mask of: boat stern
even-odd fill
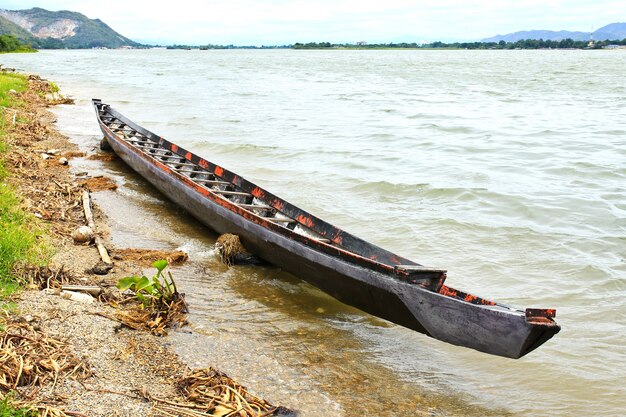
[[[449,343],[500,356],[517,359],[527,354],[544,343],[560,331],[560,327],[554,320],[555,310],[531,309],[523,311],[498,304],[462,293],[464,297],[452,296],[444,290],[444,294],[414,287],[405,289],[402,294],[405,304],[431,337]]]

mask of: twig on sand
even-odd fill
[[[84,211],[86,220],[88,225],[95,233],[96,231],[95,223],[91,206],[89,192],[84,189],[82,198]],[[98,251],[103,262],[107,264],[113,264],[110,258],[106,248],[103,243],[101,238],[96,235],[95,240],[95,244]]]

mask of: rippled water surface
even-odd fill
[[[177,271],[192,306],[193,335],[176,334],[171,340],[193,365],[216,364],[267,397],[300,410],[302,416],[333,415],[448,415],[619,416],[626,410],[626,56],[617,51],[45,51],[37,54],[3,55],[0,62],[53,79],[79,103],[58,109],[59,127],[85,148],[95,145],[100,137],[88,99],[98,96],[149,129],[239,173],[292,202],[357,235],[424,264],[448,268],[448,284],[519,307],[554,307],[563,331],[523,360],[509,360],[451,346],[367,315],[339,303],[297,278],[272,267],[222,267],[211,249],[216,236],[192,220],[119,162],[86,167],[106,172],[120,183],[119,192],[97,194],[98,201],[112,219],[116,246],[184,247],[194,261]]]

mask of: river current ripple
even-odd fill
[[[626,56],[621,51],[43,51],[37,54],[2,55],[2,63],[52,79],[77,100],[77,105],[56,109],[60,128],[87,149],[100,138],[89,100],[97,96],[149,129],[248,178],[301,207],[361,237],[424,264],[448,268],[450,285],[516,306],[556,308],[562,332],[539,349],[517,362],[444,344],[346,307],[292,276],[271,267],[225,269],[218,264],[211,249],[215,236],[193,221],[120,163],[98,167],[121,183],[118,193],[101,193],[96,198],[113,220],[113,240],[117,245],[181,247],[190,252],[193,263],[177,271],[192,306],[193,335],[174,335],[174,345],[194,365],[216,364],[267,397],[301,410],[302,415],[446,415],[619,416],[626,410]]]

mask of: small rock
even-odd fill
[[[107,151],[111,151],[112,149],[106,138],[103,138],[100,142],[100,146],[99,144],[100,150]]]
[[[57,149],[51,149],[46,152],[46,153],[50,155],[55,155],[59,153],[61,151]]]
[[[15,316],[14,319],[16,322],[23,323],[31,323],[36,320],[35,319],[32,315],[29,314],[22,316]]]
[[[10,89],[9,92],[11,94],[17,94],[17,91],[13,89]]]
[[[95,236],[93,231],[90,227],[86,226],[80,226],[72,232],[72,237],[75,244],[80,244],[90,242],[94,239]]]
[[[62,165],[68,165],[68,161],[67,158],[63,157],[59,159],[59,164]]]
[[[73,301],[85,303],[92,303],[96,300],[92,296],[88,294],[71,291],[61,291],[60,296],[63,298],[69,299]]]
[[[54,157],[46,153],[42,153],[40,154],[42,158],[43,159],[45,160],[50,159]]]
[[[100,261],[92,268],[92,272],[95,274],[100,275],[106,275],[113,268],[113,264],[109,264],[102,261]]]

